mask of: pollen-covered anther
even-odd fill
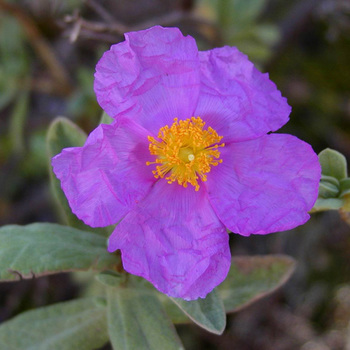
[[[183,120],[174,119],[174,123],[170,127],[167,125],[161,128],[156,138],[149,136],[148,139],[150,142],[149,149],[151,154],[157,157],[154,162],[147,162],[146,165],[155,164],[159,164],[153,172],[155,178],[164,178],[170,183],[176,182],[186,188],[189,183],[194,186],[197,192],[200,186],[198,180],[205,181],[208,179],[206,174],[210,172],[211,166],[216,166],[222,162],[218,148],[224,146],[224,143],[219,144],[222,138],[215,130],[210,127],[204,130],[205,122],[199,117],[193,117],[189,119]]]

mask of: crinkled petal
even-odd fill
[[[230,264],[230,255],[227,232],[213,211],[208,201],[203,187],[197,193],[192,186],[185,188],[175,183],[169,184],[163,179],[156,183],[146,198],[142,201],[138,207],[127,215],[116,228],[110,237],[108,250],[111,252],[117,249],[121,250],[124,268],[130,273],[141,276],[148,280],[163,293],[188,300],[203,298],[215,287],[224,280],[228,272]]]
[[[217,131],[219,135],[224,136],[223,142],[250,140],[262,136],[271,131],[277,130],[288,121],[291,109],[286,100],[277,89],[275,84],[269,80],[268,74],[263,74],[255,68],[248,58],[234,47],[225,47],[199,53],[201,64],[201,87],[200,96],[196,110],[195,115],[201,117],[206,123]]]
[[[96,66],[95,81],[94,87],[97,98],[101,106],[112,118],[122,114],[134,118],[147,129],[157,133],[159,128],[167,124],[172,124],[174,118],[186,119],[192,116],[197,102],[199,91],[199,69],[198,50],[194,39],[190,36],[184,37],[177,28],[164,28],[157,26],[143,31],[126,33],[124,42],[114,45],[103,56]]]
[[[83,147],[67,148],[51,160],[54,172],[61,181],[61,186],[72,210],[79,218],[92,227],[105,226],[118,222],[123,216],[137,205],[138,201],[142,200],[149,190],[155,180],[152,174],[152,169],[146,166],[146,161],[150,160],[147,137],[144,129],[129,120],[118,121],[118,126],[114,123],[110,125],[100,125],[91,133]]]
[[[238,143],[233,143],[220,149],[223,163],[211,169],[206,185],[210,201],[219,218],[229,230],[243,235],[258,234],[263,234],[291,229],[306,222],[309,218],[308,212],[312,207],[317,198],[318,188],[320,177],[320,167],[317,156],[309,145],[293,136],[281,134],[270,134],[255,140]]]

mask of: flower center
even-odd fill
[[[194,186],[197,192],[199,189],[198,179],[204,181],[208,180],[206,174],[210,172],[211,166],[216,166],[221,163],[220,154],[218,147],[223,147],[224,143],[218,144],[223,137],[218,135],[216,131],[210,127],[204,130],[205,122],[199,117],[193,117],[189,119],[183,120],[174,119],[174,123],[169,127],[168,125],[161,127],[156,140],[154,137],[148,136],[150,142],[149,149],[151,154],[157,156],[155,162],[146,162],[147,165],[154,164],[159,164],[153,172],[155,178],[165,178],[170,183],[177,182],[186,188],[188,183]]]

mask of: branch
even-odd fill
[[[190,21],[197,25],[202,25],[214,29],[216,28],[215,24],[192,13],[177,11],[140,23],[136,25],[128,26],[116,20],[111,23],[98,22],[86,20],[82,18],[76,12],[74,15],[66,16],[64,20],[66,23],[74,25],[73,26],[69,34],[70,41],[74,42],[80,37],[98,40],[105,39],[104,41],[115,42],[115,36],[123,36],[124,32],[137,31],[151,27],[157,24],[164,26],[170,26],[182,21]]]

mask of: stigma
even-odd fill
[[[220,142],[223,137],[218,135],[216,131],[210,127],[205,129],[205,122],[199,117],[193,117],[185,120],[179,120],[175,118],[173,123],[170,127],[166,125],[160,129],[157,138],[148,135],[150,154],[156,156],[156,160],[147,162],[147,165],[154,164],[158,164],[152,174],[157,178],[165,178],[170,184],[176,182],[180,185],[187,187],[189,183],[198,191],[200,187],[200,181],[207,181],[207,175],[210,171],[212,166],[216,166],[221,162],[219,148],[226,144]]]

